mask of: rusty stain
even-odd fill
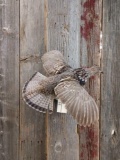
[[[81,144],[81,147],[80,158],[84,160],[84,156],[85,158],[87,153],[88,160],[90,160],[94,158],[98,157],[98,134],[95,132],[94,125],[90,125],[92,126],[86,128],[82,127],[78,128],[80,129],[80,132],[85,132],[86,138],[86,142]]]
[[[84,153],[83,150],[80,154],[80,158],[83,158],[84,157]]]
[[[92,8],[94,6],[95,8],[95,0],[87,0],[83,5],[83,7],[88,8]]]
[[[99,37],[97,29],[98,27],[99,21],[99,17],[97,13],[96,15],[95,8],[95,0],[88,0],[82,4],[83,6],[83,14],[81,16],[81,20],[83,21],[83,25],[81,25],[81,36],[85,38],[85,40],[88,40],[91,36],[91,31],[93,30],[95,31],[96,43],[99,43]]]
[[[95,79],[95,76],[91,76],[90,79]]]
[[[98,136],[95,132],[94,127],[92,124],[91,127],[88,127],[87,132],[87,149],[89,149],[89,153],[90,159],[93,158],[97,157],[98,155],[96,154],[98,154],[97,150],[98,146],[97,142],[98,144]],[[90,150],[89,148],[90,146]]]

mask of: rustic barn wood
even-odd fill
[[[80,15],[79,0],[74,1],[68,0],[58,1],[60,0],[48,0],[47,9],[48,19],[47,23],[48,31],[47,36],[48,34],[47,41],[47,49],[48,51],[53,50],[59,50],[63,53],[66,60],[72,67],[79,67],[80,65],[80,56],[79,52],[80,40],[79,41],[80,35]],[[76,123],[70,115],[66,114],[56,113],[56,109],[55,107],[54,113],[50,115],[49,114],[48,123],[48,159],[51,160],[62,160],[60,159],[69,160],[79,160],[79,138],[77,132],[77,125]]]
[[[120,40],[119,42],[120,36],[120,1],[118,0],[114,1],[110,0],[103,1],[103,7],[100,0],[77,0],[75,1],[67,0],[0,0],[0,160],[73,160],[120,160],[120,139],[119,141],[120,133],[119,125],[120,119],[120,113],[119,109],[120,99],[120,78],[119,74],[120,62]],[[54,112],[50,115],[37,112],[29,107],[22,101],[21,90],[25,82],[37,71],[44,72],[40,58],[47,51],[53,50],[54,49],[59,50],[63,53],[66,60],[72,67],[86,66],[90,66],[94,64],[102,65],[104,73],[101,77],[101,88],[100,85],[100,78],[98,75],[95,79],[91,79],[86,87],[89,92],[95,99],[100,108],[100,149],[99,146],[99,122],[86,128],[78,126],[75,120],[69,115],[56,112],[57,102],[54,103]],[[100,50],[100,34],[101,26],[102,24],[103,36],[103,50],[101,54]],[[101,19],[101,10],[103,10],[103,16]]]
[[[120,1],[118,0],[114,1],[110,0],[105,0],[107,1],[103,1],[103,51],[102,56],[103,54],[102,61],[102,67],[104,71],[104,74],[101,81],[102,82],[101,87],[101,125],[100,144],[100,159],[103,160],[109,159],[110,160],[116,160],[120,159],[120,108],[120,57]]]
[[[81,66],[92,66],[93,64],[100,65],[100,57],[101,59],[100,50],[100,33],[101,13],[101,1],[99,0],[81,0],[81,4],[80,2],[81,8],[81,22],[80,27],[81,31],[80,36],[81,34],[80,47],[80,62]],[[80,144],[80,160],[98,160],[99,158],[99,123],[94,124],[96,125],[91,125],[91,127],[86,127],[88,128],[81,127],[79,128]],[[95,99],[99,107],[100,105],[100,77],[98,76],[93,79],[90,80],[88,84],[87,89],[92,97]]]
[[[21,0],[20,3],[20,89],[22,89],[24,83],[37,71],[43,72],[42,71],[41,63],[40,59],[41,55],[45,52],[44,37],[44,31],[45,33],[44,26],[44,0],[35,0],[34,3],[30,0]],[[45,114],[37,112],[31,108],[29,108],[23,101],[21,96],[20,101],[20,160],[46,160],[46,133]]]
[[[19,2],[15,0],[5,0],[7,1],[0,0],[0,160],[18,160],[19,154]]]

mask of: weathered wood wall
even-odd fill
[[[120,143],[119,136],[120,132],[119,121],[120,88],[120,77],[118,72],[120,67],[119,40],[120,35],[119,31],[120,23],[120,10],[119,12],[120,4],[119,0],[114,1],[110,0],[103,1],[103,18],[102,22],[103,36],[102,67],[104,71],[104,74],[101,79],[101,101],[100,100],[100,80],[99,76],[89,82],[87,88],[90,93],[95,99],[99,106],[101,102],[100,127],[100,159],[99,156],[99,124],[93,125],[89,128],[79,127],[70,115],[66,114],[56,113],[56,106],[55,106],[53,115],[38,113],[24,104],[21,95],[21,90],[26,80],[28,80],[35,71],[39,71],[44,73],[40,59],[41,55],[48,51],[55,49],[60,50],[64,55],[66,60],[72,67],[89,66],[96,64],[100,65],[101,55],[99,45],[100,47],[100,32],[102,1],[100,0],[78,0],[74,1],[70,0],[15,0],[0,0],[0,160],[69,160],[107,160],[105,159],[116,160],[120,159]]]
[[[13,0],[0,0],[0,160],[18,160],[19,156],[19,1]]]
[[[102,82],[101,87],[101,125],[100,146],[100,159],[103,160],[109,159],[110,160],[116,160],[120,159],[120,108],[120,57],[120,1],[118,0],[114,1],[110,0],[105,0],[107,1],[103,1],[103,41],[102,66],[104,73],[104,74],[101,81]]]

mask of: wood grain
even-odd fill
[[[101,81],[102,82],[101,87],[101,124],[100,145],[100,159],[103,160],[109,159],[110,160],[116,160],[120,159],[120,108],[119,110],[120,104],[120,53],[120,5],[120,1],[118,0],[114,1],[110,0],[111,1],[107,0],[103,2],[103,45],[102,62],[102,66],[104,73],[104,74]]]
[[[80,27],[81,31],[80,50],[80,62],[81,66],[84,66],[89,67],[95,64],[98,65],[100,65],[101,54],[100,53],[100,33],[101,13],[101,1],[99,0],[82,0],[81,3],[81,14],[80,12],[81,20]],[[91,125],[91,127],[86,127],[88,128],[81,127],[79,128],[80,142],[80,160],[98,160],[99,158],[99,123],[94,124],[96,125]],[[90,80],[86,88],[90,94],[96,101],[99,107],[100,105],[100,76],[95,76],[95,78]]]
[[[47,9],[48,18],[47,25],[47,36],[48,34],[47,41],[47,49],[48,51],[53,50],[59,50],[63,53],[65,58],[69,64],[73,67],[78,67],[80,64],[80,56],[79,52],[80,40],[80,28],[79,30],[80,22],[79,14],[80,10],[79,5],[79,0],[75,1],[67,0],[58,1],[60,0],[48,0]],[[69,160],[79,160],[79,140],[77,132],[77,125],[70,115],[61,113],[56,113],[56,106],[55,104],[55,109],[53,114],[48,116],[48,159],[51,160],[62,160],[60,159]]]
[[[39,0],[34,1],[30,0],[21,0],[20,3],[20,9],[21,7],[20,14],[20,85],[21,91],[25,82],[37,71],[43,72],[42,71],[41,61],[40,59],[41,55],[45,52],[44,37],[44,0],[39,1]],[[37,112],[34,110],[30,108],[23,102],[22,97],[21,96],[20,103],[20,160],[46,160],[46,146],[45,148],[46,141],[45,143],[46,138],[45,119],[45,114]]]
[[[19,158],[19,2],[14,0],[8,0],[4,1],[0,0],[0,159],[3,160],[18,160]]]
[[[103,43],[102,62],[100,62],[101,58],[100,47],[100,34],[101,12],[101,0],[78,0],[74,1],[68,0],[19,0],[0,0],[0,160],[69,160],[99,160],[99,122],[86,128],[78,126],[71,116],[67,114],[56,113],[56,101],[54,108],[54,113],[51,115],[39,113],[28,107],[23,101],[21,95],[21,90],[25,82],[37,71],[44,73],[40,59],[42,54],[48,51],[55,49],[59,50],[63,53],[66,60],[72,67],[86,66],[90,66],[94,64],[102,65],[102,70],[105,72],[101,79],[101,89],[100,86],[100,76],[90,80],[87,86],[87,90],[95,99],[98,105],[101,103],[100,129],[100,160],[120,160],[120,115],[119,105],[120,103],[120,78],[119,74],[120,62],[120,31],[120,1],[118,0],[114,1],[110,0],[103,1],[103,22],[102,26],[103,32]],[[101,91],[101,102],[100,101],[100,89]]]

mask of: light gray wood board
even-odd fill
[[[48,38],[47,42],[47,47],[48,51],[56,49],[56,50],[60,50],[63,53],[66,60],[72,67],[79,67],[80,65],[80,53],[79,55],[80,47],[79,49],[80,45],[80,15],[79,17],[80,11],[79,4],[79,0],[73,2],[69,0],[68,1],[66,0],[58,1],[60,0],[48,0],[48,9],[47,14],[48,12],[47,32]]]
[[[100,146],[100,159],[103,160],[109,159],[110,160],[116,160],[120,159],[120,108],[120,57],[120,1],[118,0],[114,1],[110,0],[105,0],[107,1],[103,1],[103,41],[102,66],[104,73],[104,74],[101,80],[102,83],[101,88],[101,125]]]
[[[67,159],[74,160],[79,160],[79,141],[77,131],[77,125],[76,123],[70,115],[61,113],[56,113],[56,109],[55,109],[53,114],[49,115],[48,132],[48,160],[62,160],[60,159],[69,160]]]
[[[81,0],[81,4],[80,2],[81,7],[81,11],[80,15],[81,19],[80,24],[81,31],[80,36],[81,34],[80,45],[80,65],[83,66],[89,67],[95,64],[98,65],[100,65],[100,61],[101,57],[99,45],[100,45],[99,40],[100,42],[100,32],[101,12],[101,1],[99,0],[93,1],[95,0]],[[86,128],[82,127],[79,128],[80,142],[80,160],[98,160],[99,158],[99,123],[96,123],[96,124]],[[97,103],[99,107],[100,105],[100,76],[95,76],[95,79],[91,79],[87,85],[86,84],[86,88],[90,94],[95,100]]]
[[[8,0],[4,1],[0,0],[0,159],[3,160],[18,160],[19,158],[19,1],[12,0]]]
[[[59,50],[63,53],[66,60],[72,67],[79,67],[80,63],[80,56],[79,52],[80,40],[80,28],[79,30],[80,23],[79,12],[80,14],[79,1],[77,0],[78,1],[64,0],[61,1],[57,0],[48,0],[47,3],[47,18],[48,16],[47,23],[47,49],[48,51],[53,50]],[[79,140],[77,132],[77,125],[70,115],[66,114],[64,114],[56,113],[55,109],[53,114],[49,115],[48,122],[48,159],[51,160],[62,160],[60,159],[69,160],[78,160],[79,158]]]
[[[40,60],[41,54],[45,52],[44,49],[44,0],[39,1],[39,0],[34,1],[30,0],[21,0],[20,3],[20,56],[20,85],[21,91],[25,82],[37,71],[43,72],[42,71],[41,62]],[[22,98],[21,96],[20,105],[20,156],[20,160],[24,160],[22,159],[29,160],[45,160],[46,158],[46,154],[45,141],[46,137],[45,128],[45,114],[37,112],[28,106],[23,102]]]

